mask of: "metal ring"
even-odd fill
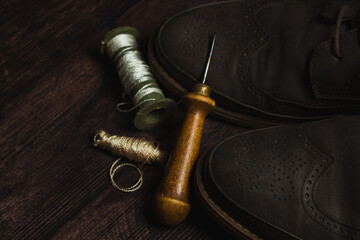
[[[115,166],[118,162],[121,159],[117,159],[112,165],[110,169],[110,177],[112,185],[117,189],[123,192],[133,192],[139,189],[141,186],[143,182],[143,176],[141,171],[138,167],[133,164],[129,163],[123,163],[119,165],[116,168]],[[139,175],[139,179],[138,180],[133,186],[126,188],[122,188],[117,185],[114,180],[114,176],[117,171],[124,166],[129,166],[134,168],[138,171]]]

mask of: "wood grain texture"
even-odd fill
[[[173,150],[171,153],[169,161],[164,172],[163,180],[161,182],[159,188],[154,197],[153,204],[154,213],[162,224],[172,226],[179,224],[188,216],[190,210],[189,195],[190,176],[193,167],[198,157],[201,141],[204,122],[209,111],[215,107],[215,102],[207,96],[201,95],[198,91],[185,94],[182,100],[186,109],[186,113],[182,127]]]
[[[180,11],[209,1],[202,0],[182,1],[148,0],[100,1],[79,0],[27,1],[14,0],[0,2],[0,191],[0,239],[223,239],[224,232],[216,226],[198,206],[191,192],[190,201],[193,207],[189,216],[184,223],[174,228],[164,228],[156,223],[151,212],[151,199],[157,188],[163,172],[161,166],[147,166],[142,168],[144,175],[144,184],[139,191],[129,194],[121,193],[111,186],[108,174],[110,165],[117,158],[92,146],[92,138],[96,130],[101,128],[114,134],[158,140],[164,150],[170,151],[175,143],[181,124],[179,120],[169,127],[149,132],[140,132],[133,127],[134,113],[121,113],[116,110],[116,104],[124,99],[114,66],[99,55],[99,44],[106,32],[115,27],[129,25],[137,28],[141,35],[140,46],[144,53],[150,36],[166,18]],[[228,136],[245,130],[210,118],[204,122],[203,141],[199,153]],[[118,179],[119,184],[128,184],[137,177],[137,171],[123,171]]]

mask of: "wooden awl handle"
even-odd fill
[[[193,92],[184,94],[183,101],[186,111],[186,116],[174,150],[171,155],[168,163],[161,183],[153,200],[153,208],[156,216],[161,223],[171,226],[178,224],[186,218],[190,210],[189,197],[189,184],[191,171],[198,156],[201,140],[203,125],[206,116],[211,109],[215,107],[215,101],[209,98],[210,89],[207,85],[201,84],[196,84]]]

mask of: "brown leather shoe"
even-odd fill
[[[273,125],[283,121],[306,120],[322,118],[340,114],[356,114],[360,112],[360,22],[360,0],[334,1],[318,0],[268,1],[244,0],[205,5],[187,10],[167,20],[159,29],[149,47],[150,63],[163,86],[179,96],[191,89],[192,85],[200,80],[206,62],[211,36],[216,32],[217,40],[207,82],[213,89],[212,97],[217,101],[216,114],[227,120],[249,126]]]
[[[355,117],[341,117],[309,123],[268,128],[245,133],[231,137],[223,141],[202,157],[198,164],[195,175],[195,183],[199,199],[211,215],[228,230],[238,237],[246,239],[322,239],[331,240],[360,239],[360,147],[360,116]]]

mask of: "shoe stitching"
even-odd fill
[[[266,43],[269,37],[266,33],[263,28],[256,23],[255,19],[250,17],[254,12],[258,10],[260,6],[275,2],[287,2],[284,0],[271,0],[251,5],[245,10],[245,14],[244,18],[245,22],[245,25],[249,27],[249,32],[254,34],[255,36],[253,41],[244,47],[244,48],[241,52],[237,70],[240,78],[241,83],[246,91],[256,99],[256,101],[266,98],[266,102],[270,108],[275,110],[275,114],[284,110],[289,111],[287,114],[297,116],[298,111],[304,112],[305,108],[308,113],[310,113],[309,117],[313,116],[313,114],[318,115],[319,108],[314,108],[310,106],[302,106],[295,103],[291,103],[281,102],[281,100],[274,99],[273,97],[269,96],[262,91],[250,81],[246,80],[251,78],[247,70],[247,65],[252,55],[261,47]],[[321,114],[329,114],[326,112],[331,111],[331,107],[330,109],[321,109],[319,110],[324,112]],[[251,30],[250,26],[255,26],[256,30]],[[336,109],[340,107],[350,107],[348,106],[338,106]]]
[[[360,230],[346,225],[335,220],[328,216],[324,213],[318,208],[313,196],[315,185],[322,175],[330,165],[334,163],[335,159],[331,156],[324,152],[313,144],[309,139],[304,137],[303,134],[298,134],[297,137],[303,147],[303,149],[315,159],[317,159],[315,163],[311,169],[308,173],[302,185],[301,196],[302,204],[305,211],[314,221],[326,229],[336,234],[349,239],[359,239],[360,234]],[[307,130],[303,125],[299,127],[299,133],[303,133]],[[306,124],[305,126],[309,126],[311,124]]]
[[[314,188],[318,181],[321,177],[326,171],[329,166],[334,163],[335,159],[331,156],[319,148],[306,137],[304,137],[306,131],[311,124],[312,123],[307,123],[299,126],[297,130],[297,141],[303,146],[303,150],[311,156],[315,161],[312,165],[310,170],[306,173],[305,177],[301,186],[301,190],[300,195],[303,208],[308,216],[315,221],[319,225],[327,230],[344,238],[354,240],[359,238],[360,230],[346,225],[333,219],[320,210],[317,205],[314,199]],[[236,221],[229,216],[219,208],[216,204],[211,201],[215,209],[231,219],[237,225]],[[208,195],[206,193],[206,199],[210,200]],[[200,188],[204,191],[203,187]],[[268,139],[265,139],[266,142]]]
[[[269,96],[262,91],[250,81],[246,80],[251,78],[247,70],[247,66],[250,59],[253,54],[266,43],[269,37],[261,26],[258,25],[254,18],[250,17],[262,6],[270,3],[277,2],[287,2],[284,0],[270,0],[264,2],[251,5],[245,10],[245,14],[244,18],[245,22],[245,25],[249,27],[249,32],[255,35],[252,42],[245,46],[241,52],[237,70],[242,84],[248,93],[256,99],[260,100],[264,98],[266,99],[267,104],[269,104],[270,108],[274,108],[276,111],[283,110],[287,110],[291,114],[296,113],[300,109],[304,107],[300,106],[295,106],[290,103],[284,103],[277,101],[270,96]],[[255,30],[251,30],[251,26],[255,26]]]
[[[241,84],[244,86],[239,94],[248,94],[253,97],[246,103],[239,102],[233,98],[224,96],[214,90],[213,92],[218,94],[223,97],[241,105],[242,106],[247,107],[252,106],[256,101],[258,106],[263,101],[270,109],[274,109],[274,111],[268,112],[264,111],[262,107],[254,107],[255,110],[266,114],[270,114],[270,116],[290,117],[303,119],[304,118],[310,118],[314,119],[320,116],[330,115],[334,115],[333,109],[343,108],[344,106],[336,106],[335,108],[330,107],[320,108],[308,106],[296,105],[289,103],[279,101],[263,93],[258,89],[251,82],[247,81],[245,77],[250,78],[245,73],[244,69],[240,71],[238,65],[238,72],[239,72],[243,72],[238,75],[241,80]],[[262,1],[252,5],[247,9],[252,13],[259,9],[259,7],[269,3],[278,2],[286,2],[286,0],[269,0],[267,1]],[[257,26],[260,31],[261,29],[257,24],[253,18],[252,23]],[[290,111],[284,115],[280,113],[284,110]],[[258,99],[264,98],[265,96],[266,100],[259,102]],[[238,63],[243,66],[246,61],[239,60],[243,62]],[[254,45],[254,50],[255,50],[262,46],[259,46]],[[300,112],[304,114],[307,113],[306,116],[300,116],[299,113]],[[246,52],[247,60],[251,56]],[[255,34],[260,34],[256,29]],[[269,37],[264,33],[263,31],[264,37]],[[346,107],[350,108],[353,106],[345,106]],[[252,93],[247,93],[246,91],[250,91]],[[194,80],[193,78],[188,76],[189,78]],[[252,92],[254,88],[254,94]],[[231,2],[236,2],[234,1],[228,1]],[[250,18],[248,15],[249,20],[250,22]],[[321,112],[319,115],[319,110]],[[251,34],[251,28],[250,31]]]
[[[275,1],[267,1],[251,5],[246,9],[243,17],[245,22],[245,26],[247,26],[250,33],[254,35],[252,42],[245,46],[241,51],[240,57],[238,65],[238,72],[241,82],[248,93],[254,96],[256,99],[261,99],[267,96],[262,92],[255,86],[251,82],[246,80],[250,76],[245,76],[247,72],[247,65],[249,60],[254,53],[262,46],[266,43],[269,37],[262,28],[258,25],[254,19],[250,17],[255,12],[263,5],[267,4],[271,2],[277,2]],[[252,31],[251,26],[254,26]]]

